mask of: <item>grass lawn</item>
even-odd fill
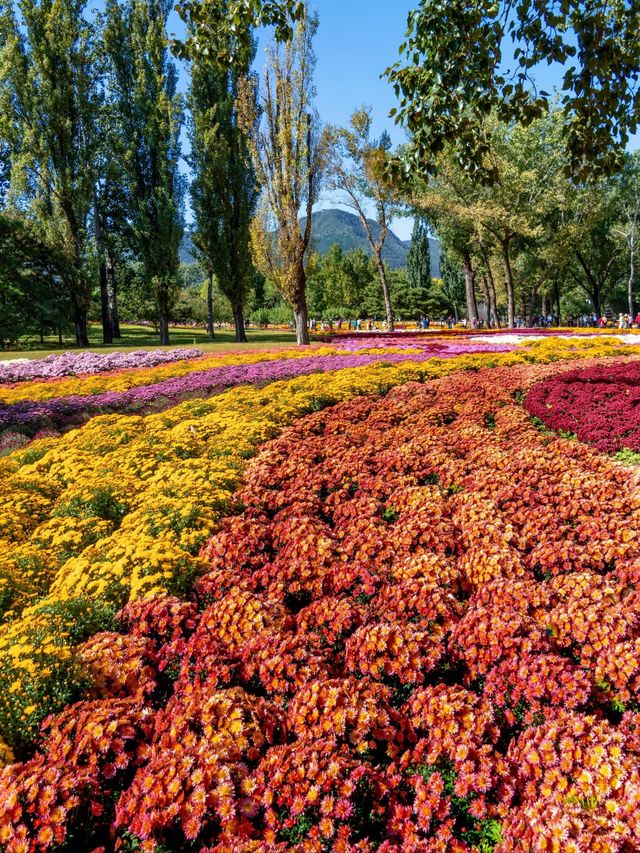
[[[295,333],[277,330],[247,330],[248,344],[235,343],[234,332],[230,329],[216,330],[214,342],[208,340],[206,330],[202,328],[172,327],[170,331],[170,348],[196,347],[205,351],[218,352],[246,349],[267,349],[295,345]],[[90,350],[98,352],[121,351],[125,352],[140,349],[154,349],[159,347],[159,337],[151,327],[122,325],[122,339],[107,347],[102,342],[102,332],[100,324],[94,324],[89,328]],[[75,340],[69,337],[65,337],[63,346],[58,345],[57,337],[45,338],[44,345],[33,339],[24,341],[24,349],[17,351],[0,351],[0,360],[19,358],[40,358],[52,353],[76,349]]]

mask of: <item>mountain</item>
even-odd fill
[[[312,213],[313,231],[313,248],[321,254],[325,254],[334,244],[338,244],[346,252],[356,249],[363,249],[368,255],[372,254],[363,225],[355,214],[341,209],[326,209]],[[382,255],[390,269],[404,268],[411,241],[402,241],[391,231],[387,237]],[[180,249],[180,261],[188,264],[196,262],[195,251],[189,232],[185,230]],[[437,240],[430,238],[431,260],[431,273],[435,278],[440,276],[440,247]],[[375,240],[379,234],[379,226],[374,220],[368,220]],[[306,221],[306,217],[301,220],[303,228]]]
[[[327,209],[312,213],[312,238],[313,248],[323,256],[333,245],[338,244],[346,252],[356,249],[362,249],[371,255],[372,253],[368,244],[365,230],[357,215],[340,209]],[[382,256],[389,267],[395,269],[405,266],[406,261],[407,249],[402,241],[395,234],[389,232]],[[379,234],[379,227],[376,222],[369,220],[375,240]],[[306,216],[301,221],[303,228],[306,223]]]
[[[372,254],[363,225],[355,214],[341,209],[326,209],[312,213],[313,228],[312,235],[313,248],[323,256],[334,244],[338,244],[346,252],[356,249],[363,249],[368,255]],[[385,242],[383,258],[391,269],[404,268],[411,241],[403,241],[390,231]],[[439,245],[437,241],[430,238],[432,272],[433,276],[439,276]],[[380,227],[374,220],[368,220],[375,240],[379,237]],[[303,227],[306,222],[306,217],[301,220]]]
[[[195,247],[194,247],[191,235],[187,229],[185,229],[179,249],[179,263],[190,264],[196,263]]]

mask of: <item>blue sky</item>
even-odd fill
[[[395,128],[388,115],[395,103],[392,87],[381,76],[385,69],[398,58],[398,48],[405,36],[408,13],[417,6],[417,0],[317,0],[311,5],[319,12],[320,26],[315,42],[317,59],[316,80],[318,109],[323,122],[337,124],[346,123],[354,109],[363,104],[373,107],[375,123],[374,132],[377,136],[386,127],[395,143],[404,139],[402,129]],[[256,70],[262,70],[269,33],[262,31],[256,61]],[[180,36],[185,29],[177,14],[173,12],[169,21],[169,32]]]
[[[415,0],[322,0],[315,0],[320,19],[320,26],[315,44],[317,59],[316,81],[318,94],[317,105],[323,121],[336,124],[345,124],[356,107],[365,104],[372,107],[375,123],[374,132],[377,136],[383,129],[388,129],[394,142],[401,142],[404,138],[402,130],[395,127],[388,115],[395,103],[392,87],[380,76],[398,57],[398,48],[405,36],[408,13],[417,5]]]
[[[396,126],[388,114],[396,103],[392,87],[380,74],[398,58],[398,48],[404,39],[408,13],[417,5],[416,0],[316,0],[315,7],[319,13],[320,25],[315,44],[317,63],[316,73],[317,107],[323,122],[341,125],[347,124],[352,113],[359,106],[366,105],[372,108],[374,121],[373,133],[377,137],[385,128],[389,132],[395,145],[405,140],[403,129]],[[399,218],[391,226],[400,239],[410,239],[413,221],[406,218]],[[336,207],[336,198],[324,198],[319,207]],[[265,56],[262,48],[257,57],[258,62]]]

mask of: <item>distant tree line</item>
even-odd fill
[[[407,130],[409,142],[389,169],[402,194],[415,202],[438,233],[444,252],[444,266],[463,268],[465,292],[464,307],[470,321],[476,319],[480,300],[493,322],[531,321],[537,312],[554,314],[556,319],[590,311],[600,315],[608,303],[633,315],[637,308],[637,261],[640,190],[640,160],[626,149],[640,122],[640,6],[633,1],[610,4],[580,2],[550,3],[545,0],[501,0],[495,3],[424,0],[409,14],[407,36],[400,49],[400,60],[386,72],[399,100],[395,120]],[[558,74],[560,92],[552,94],[533,84],[538,64],[550,65]]]
[[[635,317],[639,307],[638,255],[640,231],[640,152],[622,154],[619,172],[612,175],[591,175],[588,180],[578,181],[572,176],[562,137],[562,115],[555,110],[527,125],[507,124],[490,115],[482,125],[489,145],[484,160],[495,176],[490,184],[478,182],[463,168],[448,145],[438,157],[436,175],[412,177],[408,191],[440,239],[446,271],[451,264],[463,270],[465,290],[461,310],[474,322],[479,316],[479,305],[483,304],[483,317],[493,325],[532,324],[537,316],[552,317],[555,323],[587,314],[601,316],[606,308]]]

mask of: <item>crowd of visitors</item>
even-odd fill
[[[617,317],[607,308],[607,314],[585,313],[578,315],[570,314],[562,318],[552,312],[535,314],[531,317],[518,314],[514,319],[514,327],[519,328],[551,328],[556,326],[604,328],[616,325],[619,329],[640,328],[640,310],[635,317],[626,313],[620,313]],[[311,331],[331,332],[336,331],[385,331],[389,328],[386,320],[380,321],[371,318],[364,320],[358,318],[353,320],[322,321],[311,319],[308,324]],[[491,323],[482,318],[470,322],[465,318],[458,318],[451,315],[433,320],[427,315],[423,316],[415,321],[415,328],[419,331],[428,331],[432,324],[439,328],[446,327],[450,329],[459,326],[473,330],[496,327],[495,323]],[[506,321],[498,324],[498,328],[506,325]],[[402,328],[409,328],[408,324],[402,324]]]
[[[344,320],[340,319],[336,321],[330,320],[326,321],[313,319],[309,320],[309,327],[310,331],[332,332],[335,329],[339,331],[345,330],[350,331],[385,331],[389,328],[386,320],[378,321],[371,318],[363,321],[359,318],[354,320]]]
[[[567,325],[579,327],[605,328],[610,325],[617,325],[618,329],[635,328],[640,327],[640,310],[635,318],[630,314],[620,312],[616,321],[612,312],[608,311],[609,316],[603,314],[600,316],[594,312],[590,314],[584,314],[576,316],[570,315],[567,318]]]
[[[622,329],[640,327],[640,310],[634,319],[630,314],[620,313],[618,319],[618,328]]]

